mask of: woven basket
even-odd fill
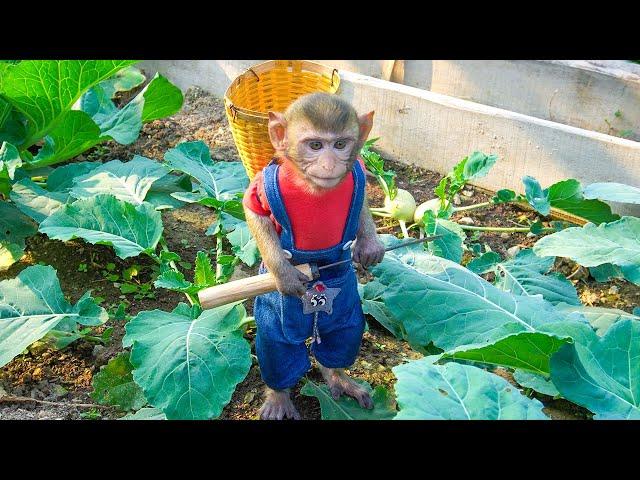
[[[340,80],[337,70],[313,62],[296,60],[277,60],[262,63],[250,68],[234,80],[228,88],[224,96],[226,114],[232,131],[233,138],[250,180],[273,159],[274,151],[268,133],[268,111],[284,112],[289,105],[299,97],[305,94],[317,92],[335,93],[339,86]]]

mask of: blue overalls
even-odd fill
[[[254,314],[257,327],[256,351],[263,381],[271,388],[278,390],[293,387],[311,367],[305,340],[313,335],[314,313],[304,314],[301,298],[295,296],[283,295],[276,291],[255,297]],[[357,289],[357,279],[352,264],[347,262],[338,266],[320,270],[320,279],[328,288],[341,288],[334,300],[332,313],[318,312],[317,325],[321,341],[313,341],[311,351],[320,364],[328,368],[347,368],[353,364],[360,348],[365,322]],[[283,229],[280,235],[281,247],[292,254],[290,261],[294,265],[311,262],[320,266],[350,258],[351,254],[350,246],[356,237],[365,191],[365,174],[359,162],[354,162],[353,173],[354,187],[350,209],[341,242],[333,247],[320,250],[297,250],[294,245],[293,234],[278,184],[278,165],[272,162],[263,171],[265,191],[271,212]],[[260,273],[266,273],[265,265],[261,264]],[[309,214],[326,214],[317,211]],[[307,286],[311,287],[315,281],[311,281]]]

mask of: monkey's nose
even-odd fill
[[[320,166],[325,170],[328,172],[332,172],[336,165],[334,161],[333,163],[331,160],[326,160],[322,162],[320,162]]]

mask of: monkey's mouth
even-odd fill
[[[320,186],[326,186],[331,187],[337,185],[343,177],[319,177],[311,175],[308,175],[312,178],[313,182]]]

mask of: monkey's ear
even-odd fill
[[[374,111],[369,112],[369,113],[358,116],[359,130],[359,139],[360,143],[364,143],[367,139],[368,136],[372,128],[373,124]]]
[[[276,112],[268,112],[269,121],[268,125],[268,129],[271,142],[276,151],[282,151],[286,150],[286,133],[287,123],[283,114]]]

